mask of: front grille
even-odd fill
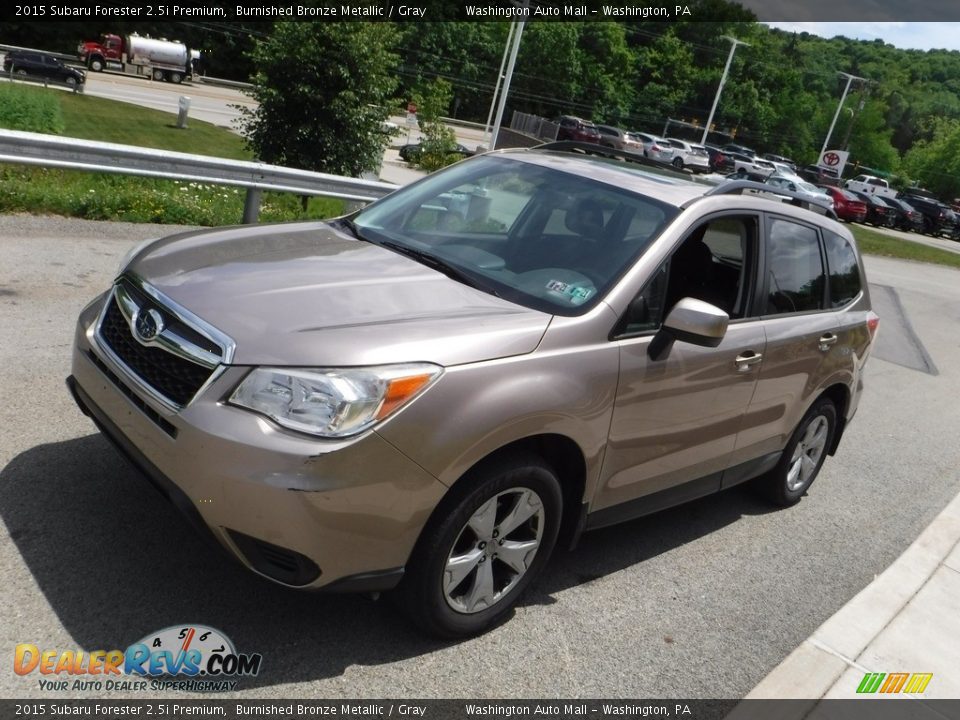
[[[134,337],[115,296],[111,295],[99,329],[100,338],[122,363],[144,383],[161,395],[178,405],[187,405],[213,373],[213,368],[206,367],[156,346],[145,346]],[[166,310],[127,284],[125,288],[136,301],[141,310],[154,309],[161,313],[168,325],[175,328],[178,334],[202,337],[194,330],[186,326]],[[203,338],[204,344],[220,351],[209,339]]]
[[[88,356],[93,363],[128,399],[134,405],[161,429],[172,438],[177,438],[177,430],[174,426],[139,397],[92,351],[88,351]]]

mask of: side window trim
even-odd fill
[[[760,266],[762,270],[762,276],[758,285],[760,290],[754,298],[757,303],[756,308],[760,310],[766,307],[766,299],[769,293],[769,265],[766,251],[772,225],[775,220],[779,220],[796,224],[814,231],[816,235],[818,249],[824,281],[821,296],[822,307],[818,309],[785,313],[767,314],[763,312],[758,313],[757,317],[768,319],[831,312],[835,310],[829,306],[829,277],[825,247],[821,229],[818,225],[791,217],[764,211],[762,247],[763,262]]]

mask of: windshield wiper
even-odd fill
[[[500,297],[498,293],[490,286],[480,282],[474,275],[434,255],[392,241],[382,240],[380,244],[417,261],[424,265],[440,272],[451,278],[469,286]]]
[[[356,239],[370,242],[369,239],[363,236],[355,222],[348,218],[342,218],[336,223],[346,228]]]

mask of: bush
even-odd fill
[[[0,88],[0,128],[51,134],[61,134],[64,130],[65,124],[59,101],[54,94],[35,88],[12,84],[2,84]]]

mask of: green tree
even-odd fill
[[[960,197],[960,121],[952,119],[942,119],[933,122],[929,131],[930,139],[918,142],[905,155],[902,166],[908,175],[941,198],[949,198]]]
[[[436,170],[460,159],[459,155],[453,154],[456,144],[455,132],[440,120],[450,103],[453,93],[452,85],[444,79],[437,79],[425,85],[421,91],[414,93],[413,97],[417,108],[419,125],[422,135],[420,152],[416,158],[415,164],[428,171]]]
[[[261,160],[275,164],[342,175],[354,176],[378,168],[389,137],[380,130],[388,114],[396,83],[394,70],[399,60],[393,51],[396,29],[388,23],[343,22],[293,22],[277,24],[268,38],[258,43],[252,53],[256,73],[252,95],[259,105],[254,110],[243,110],[242,128],[249,146]]]

